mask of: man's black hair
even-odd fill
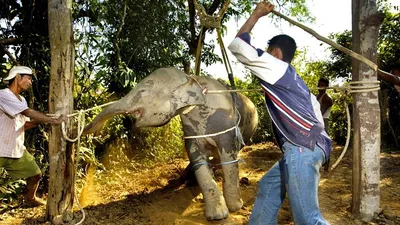
[[[283,35],[278,35],[269,40],[268,45],[269,43],[269,45],[268,49],[273,50],[271,49],[278,48],[281,50],[283,55],[283,59],[282,60],[288,63],[290,63],[291,62],[293,58],[297,47],[296,48],[296,43],[294,39],[291,37],[287,35],[281,34]]]
[[[319,79],[318,83],[324,83],[328,88],[329,86],[329,80],[326,78],[323,77]]]

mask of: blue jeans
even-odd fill
[[[317,145],[314,150],[294,145],[289,142],[285,142],[282,148],[284,152],[283,158],[272,166],[270,170],[263,176],[259,182],[259,189],[249,223],[251,225],[257,224],[270,225],[276,225],[278,213],[287,192],[295,225],[324,225],[328,224],[321,215],[318,203],[318,186],[320,175],[319,170],[323,163],[325,157],[323,151]]]

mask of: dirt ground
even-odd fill
[[[204,204],[200,190],[196,183],[190,181],[178,186],[168,185],[170,181],[178,178],[180,174],[188,164],[188,160],[180,159],[170,162],[149,167],[141,166],[139,161],[129,160],[120,154],[112,153],[105,165],[109,169],[94,176],[91,171],[87,177],[86,184],[82,190],[79,199],[86,215],[83,224],[94,225],[131,225],[152,224],[157,225],[164,224],[187,225],[214,224],[247,224],[254,203],[257,190],[257,182],[261,177],[281,156],[280,151],[270,143],[250,146],[243,148],[240,157],[246,162],[240,164],[241,192],[244,205],[242,209],[231,214],[226,220],[208,222],[203,215]],[[328,174],[322,172],[319,193],[319,201],[322,212],[326,220],[332,225],[363,224],[400,224],[400,153],[381,153],[381,210],[370,223],[361,222],[355,219],[351,212],[351,181],[352,177],[351,164],[351,150],[349,150],[337,168]],[[43,207],[30,208],[18,207],[5,212],[0,217],[0,224],[47,224],[42,222],[45,209],[44,205]],[[286,200],[279,214],[279,224],[293,224],[288,203]],[[343,148],[335,146],[331,160],[335,162]],[[74,224],[81,220],[82,214],[76,206]],[[220,185],[222,178],[218,178]]]

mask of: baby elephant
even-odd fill
[[[186,149],[197,180],[202,192],[205,203],[205,215],[208,220],[217,220],[227,218],[230,211],[235,211],[241,208],[243,204],[239,191],[239,175],[237,159],[239,151],[243,144],[249,142],[256,129],[258,122],[258,114],[254,105],[246,96],[239,94],[232,94],[228,92],[214,93],[213,90],[229,90],[228,86],[219,81],[209,77],[191,77],[176,68],[162,68],[155,71],[143,80],[123,98],[104,109],[90,124],[85,127],[84,133],[91,133],[101,129],[108,119],[119,114],[133,114],[136,118],[136,127],[144,127],[161,126],[167,123],[177,114],[181,117]],[[213,177],[208,162],[211,157],[221,163],[223,174],[223,195]]]

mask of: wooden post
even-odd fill
[[[358,218],[364,221],[370,221],[378,210],[380,201],[380,138],[380,115],[378,91],[366,93],[358,93],[354,94],[354,100],[353,109],[354,115],[353,119],[354,127],[353,172],[352,193],[353,191],[352,208],[353,214]],[[376,0],[352,0],[352,11],[353,51],[354,51],[364,56],[376,64],[377,58],[377,42],[380,23],[376,4]],[[352,62],[352,70],[353,80],[358,81],[377,81],[377,72],[370,68],[365,64],[353,59]]]
[[[73,110],[73,96],[74,66],[74,47],[72,23],[72,0],[48,0],[48,17],[51,59],[49,103],[49,111],[53,114],[71,114]],[[62,137],[60,126],[52,126],[49,141],[50,174],[49,187],[49,192],[46,211],[46,219],[56,224],[61,224],[72,219],[72,211],[74,196],[74,180],[75,176],[74,163],[74,150],[72,143],[67,143]]]

